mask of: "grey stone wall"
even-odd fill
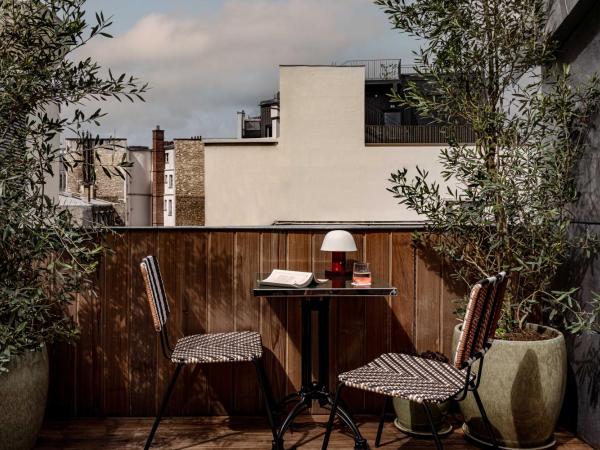
[[[592,7],[586,9],[586,13],[578,23],[572,25],[572,29],[568,32],[564,32],[565,38],[560,47],[558,56],[561,61],[570,64],[572,77],[578,83],[586,82],[596,72],[600,72],[600,1]],[[579,166],[577,175],[580,198],[573,209],[577,223],[573,227],[573,234],[580,234],[589,231],[600,232],[600,167],[600,117],[597,117],[590,132],[586,149]],[[591,267],[583,274],[582,287],[582,298],[584,302],[589,296],[591,291],[600,292],[600,258],[596,258]],[[575,4],[572,8],[579,6]]]
[[[563,415],[564,422],[582,438],[596,449],[600,449],[600,346],[600,333],[588,333],[580,336],[571,336],[567,338],[568,348],[569,370]],[[585,82],[596,72],[600,72],[600,0],[555,0],[555,10],[551,19],[551,25],[557,32],[556,36],[561,42],[558,55],[560,60],[571,65],[571,73],[577,83]],[[595,121],[588,140],[586,149],[577,172],[578,187],[581,197],[573,209],[576,221],[571,228],[572,234],[576,236],[586,233],[600,234],[600,115]],[[596,257],[590,264],[577,264],[578,259],[575,253],[572,264],[565,268],[563,279],[571,285],[580,286],[580,298],[584,308],[588,303],[593,291],[600,293],[600,258]]]

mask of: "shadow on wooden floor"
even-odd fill
[[[266,421],[259,417],[205,417],[189,418],[182,417],[164,420],[156,434],[154,449],[194,450],[224,448],[252,450],[271,450],[271,437]],[[152,418],[125,418],[87,419],[79,418],[71,420],[52,420],[45,423],[36,448],[49,450],[66,449],[107,450],[125,450],[142,448],[152,423]],[[320,449],[324,432],[325,416],[313,416],[314,423],[309,416],[304,416],[286,437],[285,444],[286,449],[298,449],[307,450]],[[433,442],[425,439],[410,438],[402,434],[388,421],[384,430],[381,449],[434,449]],[[453,434],[444,439],[444,447],[449,450],[464,450],[478,448],[465,439],[457,423]],[[558,450],[586,450],[592,448],[564,431],[557,431]],[[353,441],[352,436],[338,427],[332,434],[329,449],[353,449]],[[369,416],[363,416],[358,418],[361,431],[368,440],[372,449],[377,427],[376,418]]]

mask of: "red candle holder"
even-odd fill
[[[332,255],[331,270],[325,271],[325,276],[330,279],[339,278],[351,278],[352,271],[347,269],[346,264],[346,252],[358,250],[351,234],[342,230],[335,230],[330,232],[325,237],[321,249],[323,251],[329,251]]]
[[[331,272],[338,274],[344,273],[346,264],[346,256],[345,252],[332,252],[332,259]]]

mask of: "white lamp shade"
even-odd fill
[[[341,230],[335,230],[328,232],[325,236],[321,247],[321,251],[345,252],[358,251],[354,240],[352,236],[349,232]]]

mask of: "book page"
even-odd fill
[[[313,275],[309,272],[301,272],[281,270],[276,269],[265,279],[261,281],[264,283],[270,283],[282,285],[299,286],[305,285],[311,281]]]

